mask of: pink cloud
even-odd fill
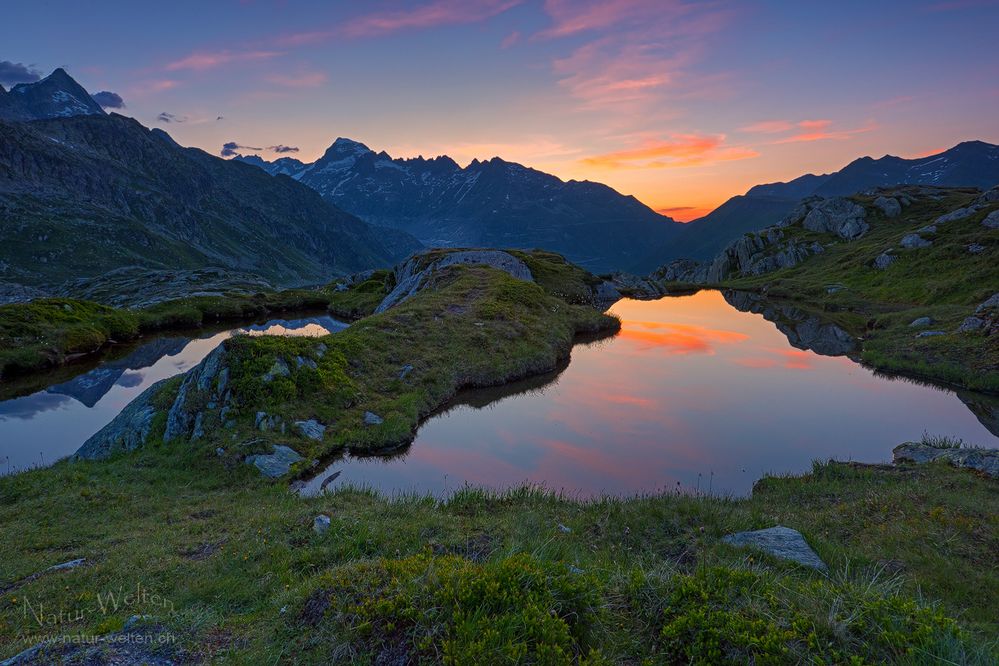
[[[361,37],[383,35],[407,29],[429,28],[437,26],[478,22],[501,13],[519,4],[522,0],[436,0],[413,9],[380,12],[360,16],[349,21],[342,29],[342,33],[351,37]]]
[[[181,59],[171,62],[164,66],[164,71],[173,71],[190,70],[199,71],[211,69],[224,65],[239,62],[253,61],[269,59],[282,55],[279,51],[264,50],[236,51],[225,50],[213,52],[195,52]]]
[[[843,130],[831,129],[834,123],[828,119],[811,119],[794,122],[785,120],[770,120],[762,121],[740,128],[740,131],[748,133],[777,134],[782,134],[795,131],[796,133],[773,142],[778,144],[842,139],[846,139],[858,134],[871,131],[877,128],[876,124],[872,122],[862,127]]]
[[[646,141],[639,147],[584,158],[581,162],[587,166],[616,169],[628,168],[647,169],[694,166],[753,158],[760,154],[746,147],[726,145],[724,135],[674,134],[667,139]]]
[[[578,0],[545,0],[544,9],[551,18],[553,23],[552,27],[540,33],[540,37],[562,37],[582,32],[595,30],[612,26],[630,20],[654,18],[658,20],[684,13],[689,7],[673,0],[591,0],[582,2]]]

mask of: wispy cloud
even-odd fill
[[[521,33],[518,31],[514,31],[510,33],[502,40],[500,45],[502,49],[507,49],[511,47],[520,42],[521,38]]]
[[[263,150],[263,148],[241,145],[236,142],[231,141],[223,144],[220,154],[223,157],[231,157],[237,155],[240,150],[257,151]]]
[[[522,0],[436,0],[414,8],[380,12],[362,15],[348,21],[339,32],[348,37],[363,37],[383,35],[409,29],[417,29],[477,22],[499,14],[521,3]]]
[[[207,70],[233,63],[264,60],[273,58],[282,55],[282,51],[270,50],[251,50],[239,51],[224,50],[211,52],[194,52],[183,58],[166,64],[163,68],[166,71],[178,71],[189,70],[200,71]]]
[[[753,158],[759,155],[755,150],[740,146],[730,146],[726,144],[724,135],[674,134],[667,139],[648,140],[638,147],[589,157],[581,160],[583,165],[607,169],[656,169],[697,166]]]
[[[653,19],[659,22],[668,15],[672,17],[684,13],[694,6],[671,0],[560,0],[545,0],[544,9],[553,22],[551,27],[539,33],[538,37],[547,38],[563,37],[579,33],[603,29],[622,23],[636,20],[642,22]]]
[[[877,125],[872,122],[860,127],[848,129],[835,129],[833,121],[829,119],[814,119],[800,121],[778,120],[768,120],[759,122],[739,128],[740,132],[776,135],[794,133],[772,141],[778,144],[847,139],[855,135],[868,132],[876,129]]]
[[[184,123],[189,119],[185,116],[179,116],[172,113],[166,112],[162,112],[157,116],[157,120],[163,123]]]

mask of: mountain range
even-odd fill
[[[651,254],[666,260],[685,258],[702,260],[714,257],[730,242],[749,232],[758,231],[777,222],[792,210],[801,199],[811,196],[833,197],[850,195],[874,188],[898,185],[969,186],[987,189],[999,183],[999,146],[979,141],[962,142],[947,151],[914,160],[887,155],[879,159],[865,157],[855,160],[839,171],[821,175],[808,174],[789,181],[754,186],[743,195],[733,197],[707,215],[687,224],[679,235],[669,243],[658,246]]]
[[[285,286],[323,282],[335,276],[391,264],[421,246],[405,232],[374,227],[326,202],[312,189],[286,178],[274,178],[246,164],[222,160],[198,149],[181,147],[161,130],[146,128],[133,119],[93,109],[81,96],[87,93],[59,70],[39,83],[18,86],[4,96],[27,100],[16,108],[49,117],[30,121],[0,121],[0,282],[51,288],[66,280],[97,275],[125,266],[178,270],[217,267],[263,276],[274,285]],[[64,100],[62,108],[52,100]]]
[[[658,213],[631,196],[625,196],[602,184],[586,181],[563,181],[552,175],[495,157],[486,161],[474,160],[463,168],[449,157],[398,159],[350,139],[338,138],[318,161],[308,164],[287,157],[269,163],[255,155],[233,158],[261,168],[274,175],[285,175],[316,190],[328,201],[370,223],[396,228],[410,233],[428,246],[498,247],[528,249],[539,248],[555,251],[592,271],[601,272],[631,267],[646,258],[648,245],[664,246],[679,234],[683,225]],[[662,263],[649,259],[647,269]]]

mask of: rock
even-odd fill
[[[154,397],[168,380],[161,380],[148,388],[122,410],[113,420],[84,442],[74,455],[75,459],[96,460],[105,459],[120,451],[133,451],[146,443],[156,411],[151,402]]]
[[[937,225],[928,225],[919,229],[916,233],[923,234],[933,234],[937,233],[938,229]]]
[[[612,282],[605,280],[598,285],[594,291],[594,298],[599,302],[615,302],[621,298],[621,293]]]
[[[383,424],[384,420],[383,418],[372,412],[366,411],[364,415],[364,424],[370,426]]]
[[[897,199],[890,197],[880,196],[873,201],[874,205],[882,211],[886,217],[890,219],[898,216],[901,212],[901,205]]]
[[[285,429],[284,421],[280,415],[269,415],[265,412],[257,412],[255,416],[255,427],[262,432],[271,431],[279,431],[283,433]]]
[[[973,205],[965,208],[960,208],[956,210],[938,217],[934,223],[938,224],[946,223],[963,219],[972,215],[979,210],[977,206]]]
[[[997,185],[988,190],[973,201],[973,205],[982,206],[999,201],[999,185]]]
[[[301,421],[295,421],[293,425],[296,430],[305,437],[318,441],[323,439],[327,427],[313,419]]]
[[[803,226],[808,230],[825,233],[834,233],[844,239],[850,240],[863,236],[869,229],[869,225],[865,222],[866,214],[865,209],[857,203],[841,197],[820,200],[808,213],[803,220]]]
[[[822,571],[827,571],[828,567],[808,544],[801,533],[793,529],[781,526],[776,526],[771,528],[754,531],[741,532],[725,536],[722,541],[731,545],[741,547],[753,547],[764,551],[775,557],[787,560]]]
[[[923,238],[918,234],[914,233],[905,235],[900,242],[901,246],[908,249],[914,249],[930,247],[932,242]]]
[[[982,245],[977,243],[973,243],[969,245],[966,248],[970,254],[978,254],[982,253],[986,248]]]
[[[992,212],[982,220],[982,225],[990,229],[999,229],[999,210],[997,210]]]
[[[244,462],[256,466],[261,473],[270,478],[278,478],[288,473],[292,464],[303,460],[302,456],[289,447],[281,445],[274,445],[272,454],[259,454],[247,456]]]
[[[940,336],[947,333],[943,331],[935,330],[933,331],[924,331],[919,333],[914,337],[919,338],[924,338]]]
[[[51,296],[46,292],[37,288],[5,281],[0,281],[0,305],[19,303],[25,303],[40,298],[45,298]]]
[[[846,285],[838,284],[832,284],[826,286],[826,290],[827,294],[834,294],[838,293],[847,289]]]
[[[910,328],[922,328],[930,325],[935,322],[931,317],[925,316],[916,319],[912,321],[909,325]]]
[[[980,314],[989,310],[999,310],[999,293],[996,293],[979,305],[976,309],[976,314]]]
[[[225,344],[222,344],[210,353],[196,366],[186,373],[168,415],[163,440],[167,442],[177,438],[189,438],[198,422],[198,415],[204,402],[195,399],[193,394],[209,390],[222,369],[225,355]],[[225,373],[226,381],[229,376]]]
[[[86,558],[79,558],[51,566],[46,569],[46,572],[53,572],[73,569],[83,565],[87,562]]]
[[[568,527],[563,524],[559,523],[557,526],[558,530],[563,533],[567,534],[572,532],[571,528]]]
[[[983,319],[976,316],[971,316],[966,318],[958,328],[958,332],[965,333],[978,331],[984,328],[987,322]]]
[[[889,250],[882,253],[876,257],[873,263],[873,267],[878,270],[884,270],[897,260],[897,255],[890,254],[891,250]]]
[[[307,367],[314,370],[318,368],[317,362],[310,358],[306,357],[296,356],[295,358],[296,366],[300,368],[303,367]]]
[[[703,262],[687,259],[678,259],[662,266],[652,274],[653,279],[669,282],[679,282],[698,283],[706,281],[708,265]]]
[[[534,278],[526,264],[507,252],[496,250],[464,250],[450,253],[426,265],[427,253],[417,254],[395,269],[396,287],[383,300],[376,309],[376,313],[382,312],[407,300],[428,286],[431,276],[436,272],[448,267],[458,265],[486,265],[506,272],[516,279],[533,282]]]
[[[326,515],[319,515],[314,519],[313,528],[316,533],[323,534],[327,532],[331,524],[331,518]]]
[[[402,368],[399,374],[399,379],[404,379],[413,371],[414,367],[409,364],[405,364]]]
[[[893,451],[893,460],[896,464],[900,462],[908,462],[920,464],[940,460],[945,460],[958,467],[971,468],[984,473],[993,478],[999,478],[999,450],[970,447],[936,447],[921,443],[907,442],[896,447]]]
[[[290,368],[285,360],[280,357],[276,359],[274,363],[268,371],[261,379],[265,382],[269,382],[278,377],[285,377],[290,376]]]
[[[328,350],[327,344],[323,343],[318,343],[314,349],[314,352],[317,357],[322,358]]]

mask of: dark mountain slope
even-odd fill
[[[324,201],[310,189],[284,177],[273,178],[248,165],[221,160],[196,149],[181,148],[162,131],[149,130],[130,118],[94,114],[22,123],[0,123],[0,238],[0,280],[33,285],[52,285],[68,278],[91,276],[126,264],[170,269],[218,266],[257,274],[282,285],[322,281],[331,276],[390,264],[419,245],[403,234],[377,230]]]
[[[15,85],[9,92],[3,92],[0,87],[0,120],[21,121],[85,115],[105,115],[104,109],[85,90],[62,69],[58,68],[48,76],[38,82]]]
[[[678,258],[711,259],[729,243],[747,232],[757,231],[775,223],[792,210],[800,199],[813,195],[829,197],[850,195],[873,188],[907,184],[987,189],[999,182],[999,146],[979,141],[968,141],[960,144],[942,153],[924,158],[910,159],[888,156],[877,159],[866,157],[855,160],[838,172],[822,175],[805,175],[788,182],[757,185],[747,191],[746,195],[734,197],[709,214],[690,223],[674,242],[656,248],[654,252],[667,261]]]
[[[329,201],[371,223],[402,229],[431,246],[474,246],[520,248],[542,248],[558,252],[575,262],[597,272],[628,267],[645,260],[649,244],[666,244],[678,234],[682,226],[652,210],[633,197],[625,196],[600,183],[569,181],[497,158],[487,161],[475,161],[463,168],[449,157],[394,159],[384,152],[376,153],[361,143],[340,138],[314,164],[298,167],[292,162],[263,162],[255,157],[241,158],[271,172],[283,172],[315,189]],[[662,262],[649,261],[648,270]]]

